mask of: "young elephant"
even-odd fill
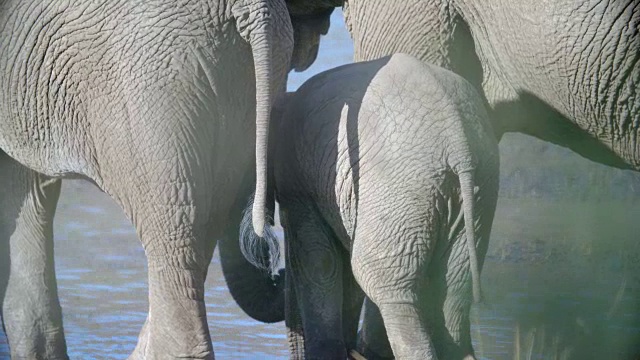
[[[479,273],[486,250],[498,192],[498,147],[480,97],[467,81],[447,70],[425,64],[407,55],[397,54],[378,60],[347,65],[319,74],[308,81],[295,93],[289,94],[274,113],[271,138],[275,187],[286,238],[287,283],[291,279],[302,322],[306,358],[345,358],[355,339],[361,302],[353,307],[354,279],[364,292],[379,307],[395,358],[402,359],[462,358],[473,355],[469,331],[469,314],[472,289],[475,300],[480,298]],[[245,249],[249,254],[251,246],[245,243]]]

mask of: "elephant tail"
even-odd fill
[[[466,170],[458,173],[461,191],[462,203],[465,226],[466,239],[469,255],[469,262],[472,281],[472,289],[474,302],[478,303],[482,301],[481,287],[480,282],[480,271],[477,254],[476,244],[475,221],[474,207],[475,203],[474,189],[475,187],[474,174],[474,170]]]
[[[274,95],[273,76],[274,69],[273,64],[274,28],[272,11],[269,5],[269,1],[265,1],[260,4],[253,4],[249,2],[241,1],[236,3],[232,10],[236,23],[237,28],[242,38],[248,42],[251,48],[254,64],[256,92],[256,146],[255,150],[256,158],[256,188],[252,210],[253,231],[261,238],[264,234],[266,216],[267,188],[267,162],[269,127],[270,113]]]
[[[269,223],[264,226],[264,231],[263,236],[259,236],[254,230],[253,226],[255,218],[251,208],[255,209],[254,197],[252,195],[244,211],[242,220],[240,226],[240,249],[242,254],[248,262],[256,268],[266,270],[272,273],[276,273],[279,267],[280,259],[280,248],[278,239]],[[271,219],[266,219],[271,223]]]
[[[254,61],[256,82],[256,191],[254,197],[252,213],[253,231],[261,238],[264,234],[266,216],[267,186],[267,163],[269,123],[271,110],[273,89],[271,89],[272,55],[272,37],[269,31],[271,27],[269,23],[265,23],[261,29],[255,31],[251,43]]]

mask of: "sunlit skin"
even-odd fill
[[[343,5],[346,25],[354,42],[355,61],[370,60],[398,52],[410,54],[424,61],[450,69],[466,78],[483,94],[490,111],[490,119],[499,139],[505,132],[521,132],[566,147],[583,156],[600,163],[624,169],[640,170],[640,143],[638,128],[640,121],[640,97],[636,91],[640,85],[640,34],[636,30],[640,21],[640,8],[637,1],[567,0],[540,2],[501,0],[489,2],[470,0],[434,0],[400,1],[370,0],[324,1],[299,0],[290,2],[297,12],[316,14],[329,7]],[[551,161],[549,157],[541,157],[538,161]],[[385,343],[383,337],[373,343]]]
[[[498,180],[498,147],[480,97],[467,81],[447,70],[425,64],[404,53],[373,61],[348,65],[317,74],[275,106],[271,136],[275,190],[285,232],[287,273],[294,283],[288,294],[294,294],[302,318],[301,331],[293,336],[304,334],[305,359],[345,358],[348,350],[353,349],[362,300],[359,287],[380,309],[395,357],[402,359],[443,359],[473,356],[469,327],[469,311],[472,299],[480,299],[479,269],[486,249],[497,198]],[[295,319],[288,319],[288,326],[296,329]],[[287,307],[295,306],[295,302],[287,301]]]
[[[257,191],[256,214],[264,214],[268,123],[272,100],[284,87],[293,45],[293,32],[284,0],[188,0],[183,2],[122,0],[48,2],[9,0],[0,1],[0,174],[2,221],[0,240],[10,244],[10,270],[0,273],[4,283],[3,319],[13,358],[63,359],[67,357],[53,267],[51,224],[62,177],[89,179],[118,203],[134,226],[146,253],[149,271],[149,312],[131,359],[187,358],[213,359],[213,353],[204,303],[204,281],[217,239],[236,234],[242,205],[254,187]]]

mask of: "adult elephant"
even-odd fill
[[[449,354],[445,358],[461,358],[471,350],[470,338],[458,343],[449,338],[442,316],[442,299],[447,296],[466,295],[466,290],[472,282],[476,301],[480,299],[479,267],[483,260],[476,257],[477,249],[487,246],[498,193],[498,147],[481,99],[469,83],[451,72],[424,63],[403,53],[376,60],[346,65],[316,75],[277,104],[273,112],[271,137],[274,181],[286,240],[287,288],[301,311],[306,358],[316,359],[345,358],[355,344],[362,301],[362,291],[380,306],[395,356],[404,359],[433,359],[435,352]],[[242,238],[246,255],[251,260],[256,238],[251,236]],[[460,260],[462,254],[471,254],[466,262]],[[469,310],[463,307],[452,312]]]
[[[422,0],[402,1],[368,0],[288,0],[289,12],[307,26],[309,47],[314,46],[323,31],[331,9],[338,6],[344,6],[346,24],[354,41],[355,61],[369,60],[399,52],[410,54],[420,59],[452,70],[462,75],[482,92],[499,138],[506,132],[522,132],[568,148],[594,161],[625,169],[640,170],[640,98],[637,91],[640,83],[640,2],[633,0],[607,2],[599,0],[559,0],[551,2],[507,1],[482,2],[474,0]],[[314,20],[305,23],[306,16]]]
[[[256,214],[264,214],[268,121],[272,100],[284,87],[293,46],[293,33],[284,0],[233,0],[137,1],[86,1],[54,2],[0,0],[0,240],[3,260],[0,277],[4,324],[13,358],[67,359],[53,264],[52,222],[62,177],[85,177],[114,198],[134,224],[145,251],[149,269],[149,313],[132,358],[214,358],[204,304],[204,280],[217,238],[232,236],[238,225],[233,223],[257,181],[258,201]],[[264,227],[256,223],[259,234]]]
[[[559,0],[547,4],[541,3],[501,1],[488,4],[471,0],[418,0],[402,2],[391,2],[380,0],[348,0],[343,2],[346,23],[353,39],[356,61],[370,60],[398,52],[408,53],[428,62],[451,69],[462,75],[482,90],[490,107],[498,135],[508,132],[521,132],[567,147],[592,160],[625,169],[640,170],[640,144],[637,140],[640,123],[640,98],[637,93],[640,82],[640,3],[633,0],[606,2],[598,0]],[[292,13],[323,14],[338,1],[291,0],[289,6]]]
[[[633,0],[606,2],[598,0],[559,0],[551,2],[501,1],[490,3],[464,0],[436,1],[425,0],[393,3],[376,0],[348,0],[344,2],[345,21],[353,39],[356,60],[365,60],[396,52],[407,52],[425,61],[441,65],[461,74],[483,91],[498,137],[507,132],[521,132],[569,148],[590,160],[625,169],[640,170],[640,97],[637,93],[640,83],[640,2]],[[372,359],[377,354],[390,354],[375,326],[362,331],[361,350]],[[379,318],[374,307],[367,306],[365,316],[369,325]],[[451,337],[466,336],[452,331]],[[452,317],[445,311],[445,318]]]

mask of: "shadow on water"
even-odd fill
[[[639,288],[626,280],[616,284],[604,279],[594,279],[590,285],[573,277],[565,277],[564,271],[552,273],[543,265],[525,269],[509,264],[490,264],[485,271],[485,290],[491,294],[490,304],[483,308],[475,309],[472,315],[472,331],[475,349],[482,359],[638,359],[640,354],[640,331],[637,301]],[[583,275],[588,269],[580,268]]]
[[[477,353],[485,359],[640,359],[640,245],[637,238],[640,228],[636,220],[640,215],[640,205],[632,202],[580,202],[568,203],[564,201],[500,198],[489,252],[483,273],[483,282],[488,300],[488,306],[474,309],[472,316],[472,332]]]

